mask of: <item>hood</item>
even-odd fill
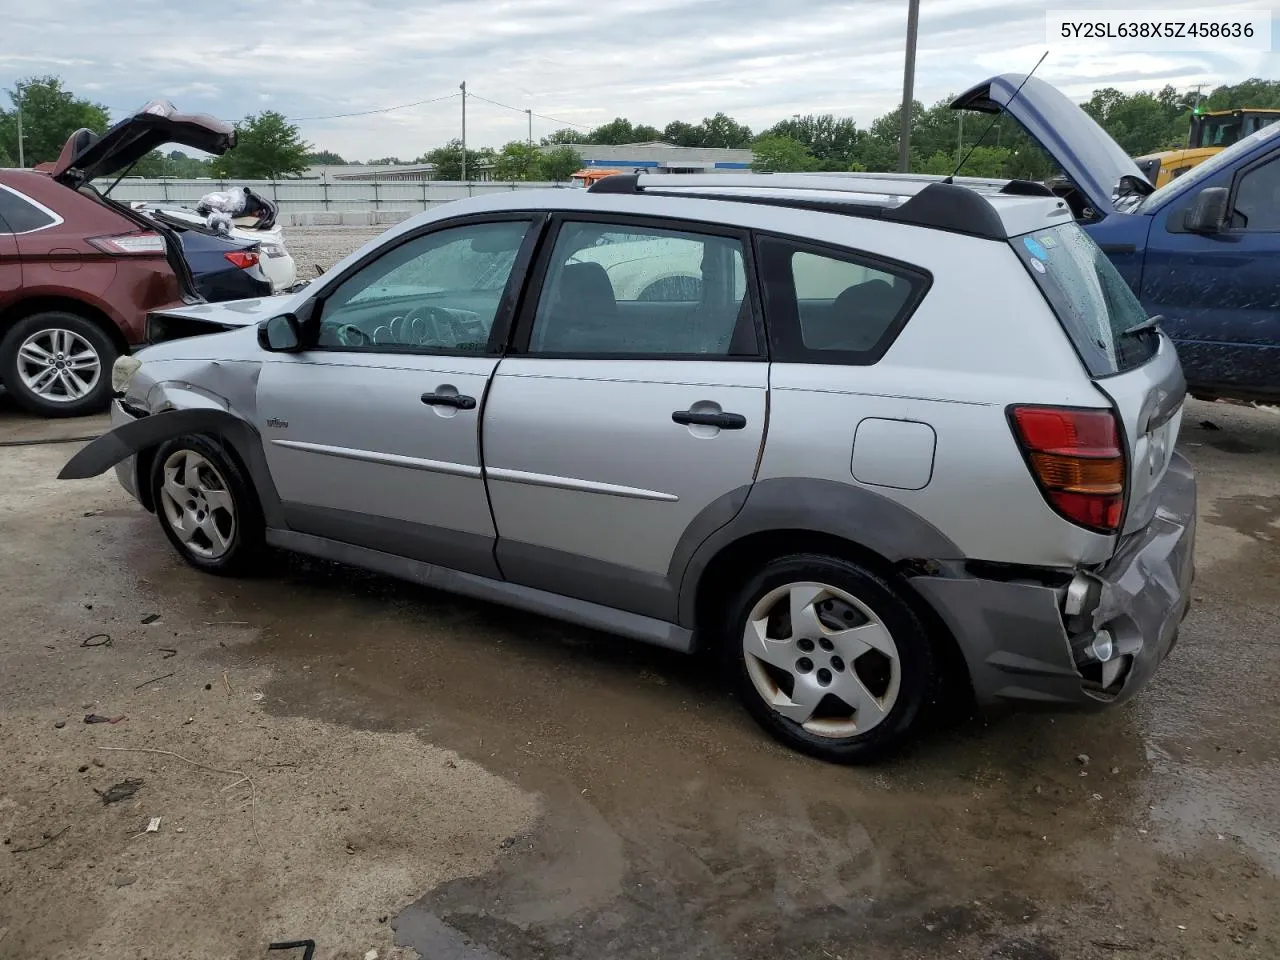
[[[302,299],[295,295],[280,296],[202,304],[158,310],[149,314],[147,320],[146,343],[153,344],[198,335],[216,333],[255,325],[264,320],[289,312]]]
[[[1051,85],[1037,78],[1018,74],[1005,74],[987,80],[965,92],[951,103],[951,109],[977,111],[994,114],[1004,110],[1023,126],[1087,198],[1094,209],[1104,215],[1116,211],[1115,197],[1119,193],[1146,195],[1154,189],[1136,164],[1105,130],[1082,109]]]
[[[58,159],[49,172],[55,179],[72,186],[118,173],[160,146],[173,143],[220,156],[235,145],[236,133],[234,125],[204,114],[180,114],[169,101],[156,100],[148,103],[133,115],[113,126],[100,136],[86,129],[77,130],[67,141]]]

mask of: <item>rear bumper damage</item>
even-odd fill
[[[1189,462],[1175,454],[1161,483],[1155,516],[1145,529],[1127,538],[1110,561],[1096,569],[1063,573],[1047,570],[1043,579],[1026,576],[995,579],[964,575],[915,576],[911,582],[950,628],[967,663],[974,691],[980,705],[1014,702],[1067,708],[1098,709],[1128,700],[1148,681],[1175,643],[1179,627],[1190,606],[1196,522],[1196,488]]]

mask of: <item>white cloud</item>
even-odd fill
[[[24,53],[0,55],[0,86],[31,74],[52,72],[121,113],[154,96],[198,102],[198,109],[235,119],[269,105],[293,117],[312,117],[369,110],[452,94],[464,78],[473,93],[517,107],[510,111],[473,99],[468,104],[468,140],[477,144],[498,144],[527,134],[526,107],[547,116],[590,126],[620,116],[660,126],[673,119],[695,121],[720,109],[758,129],[794,113],[823,112],[851,115],[863,125],[896,105],[901,91],[906,0],[646,0],[646,4],[595,4],[572,0],[303,0],[277,4],[232,0],[210,5],[137,0],[106,15],[90,0],[45,0],[39,6],[0,0],[7,47]],[[1073,6],[1063,0],[927,0],[922,7],[915,96],[928,104],[996,73],[1028,70],[1045,50],[1045,10]],[[1274,76],[1278,65],[1276,54],[1082,54],[1055,50],[1039,73],[1077,99],[1106,84],[1124,89],[1237,81],[1252,75]],[[308,140],[357,158],[394,154],[411,158],[458,134],[461,119],[458,98],[397,112],[301,124]],[[1125,8],[1196,13],[1257,6],[1252,2],[1204,4],[1203,0],[1123,0]],[[560,125],[535,117],[535,137]]]

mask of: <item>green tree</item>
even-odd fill
[[[306,160],[309,165],[344,165],[348,163],[337,153],[330,150],[322,150],[306,154]]]
[[[617,117],[612,121],[593,129],[588,136],[589,142],[594,144],[609,145],[627,144],[636,142],[634,128],[630,121],[625,118]]]
[[[308,168],[307,157],[311,150],[311,145],[302,140],[297,126],[289,123],[283,115],[275,111],[265,111],[256,115],[247,116],[237,127],[237,146],[212,162],[214,175],[223,179],[277,179],[300,176]]]
[[[420,157],[416,162],[433,164],[434,168],[432,176],[434,180],[457,181],[462,180],[463,147],[460,139],[455,138],[444,145],[433,150]],[[493,153],[467,149],[466,155],[467,179],[474,179],[476,173],[485,162],[491,158]]]
[[[770,135],[758,138],[752,146],[753,152],[752,170],[758,172],[798,172],[818,169],[819,163],[800,141],[784,136]]]
[[[537,179],[540,155],[538,148],[518,140],[506,143],[496,157],[491,175],[493,180],[504,181],[524,181]]]
[[[836,118],[832,113],[792,118],[781,122],[766,130],[762,136],[783,136],[799,142],[828,169],[846,169],[854,160],[862,135],[851,118]]]
[[[590,142],[588,135],[574,129],[562,128],[542,138],[540,142],[544,146],[570,144],[578,144]]]
[[[682,121],[672,121],[666,125],[662,133],[662,139],[669,143],[686,147],[697,147],[704,146],[703,139],[704,132],[701,127]]]
[[[710,148],[745,148],[750,146],[753,136],[751,129],[747,126],[738,123],[724,113],[720,112],[709,118],[704,118],[701,124],[702,132],[702,141],[699,146]]]
[[[1201,103],[1202,109],[1213,110],[1244,108],[1280,109],[1280,81],[1251,78],[1241,83],[1216,87]]]
[[[63,88],[60,77],[47,75],[19,80],[8,93],[11,109],[0,109],[0,144],[15,162],[19,156],[17,115],[19,103],[22,107],[23,159],[27,166],[56,160],[70,135],[79,129],[86,128],[100,134],[110,126],[107,107],[76,96],[70,91]]]
[[[367,161],[367,165],[375,166],[386,165],[402,165],[403,161],[399,157],[391,156],[377,159],[371,159]]]
[[[150,178],[157,178],[173,176],[171,162],[165,155],[158,150],[154,150],[138,160],[129,172],[131,176]]]
[[[1091,116],[1133,157],[1178,146],[1185,143],[1189,113],[1172,87],[1158,93],[1144,91],[1126,95],[1113,87],[1095,90],[1090,99],[1080,106]]]
[[[582,155],[577,150],[570,146],[562,146],[557,148],[541,153],[537,166],[537,179],[545,181],[567,181],[573,173],[582,168],[583,160]]]
[[[193,179],[211,176],[211,160],[192,157],[179,150],[174,149],[167,155],[169,175],[181,179]]]

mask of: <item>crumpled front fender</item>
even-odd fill
[[[129,457],[179,436],[208,433],[221,434],[231,425],[243,430],[243,422],[225,411],[212,409],[166,411],[126,423],[90,442],[71,458],[58,475],[58,479],[86,479],[100,475]]]

